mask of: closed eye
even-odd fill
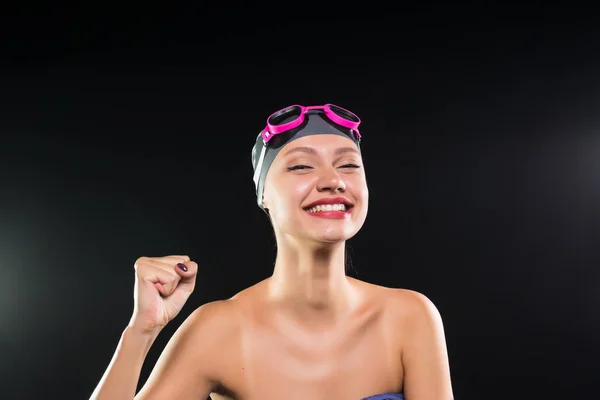
[[[305,165],[294,165],[296,166],[287,167],[288,171],[301,170],[308,169],[312,169],[312,167]]]
[[[360,168],[360,166],[355,164],[346,164],[344,165],[343,165],[339,168]]]

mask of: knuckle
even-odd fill
[[[149,257],[142,256],[137,259],[134,264],[134,269],[138,270],[140,267],[140,266],[144,264],[144,263],[148,258]]]
[[[171,283],[175,282],[176,281],[178,277],[177,273],[170,271],[168,271],[165,275],[165,280],[166,280]]]

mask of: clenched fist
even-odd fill
[[[197,272],[197,264],[187,256],[174,255],[162,257],[141,257],[135,263],[134,311],[129,325],[144,332],[158,332],[181,311],[185,303],[194,289]]]

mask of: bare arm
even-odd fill
[[[195,310],[182,324],[167,344],[143,388],[135,396],[135,391],[138,383],[142,365],[149,349],[157,335],[140,333],[129,329],[125,330],[113,359],[90,400],[146,400],[163,399],[194,400],[207,398],[214,387],[212,367],[215,363],[215,357],[222,348],[222,340],[229,337],[227,330],[227,316],[223,312],[227,307],[223,301],[207,303]]]
[[[406,341],[402,351],[402,360],[405,373],[404,384],[404,392],[407,400],[453,400],[453,394],[449,366],[449,362],[442,319],[435,305],[425,296],[417,292],[410,292],[409,304],[411,309],[407,317],[405,329],[407,333]]]
[[[118,399],[133,399],[138,382],[143,363],[151,346],[159,333],[142,332],[132,327],[127,327],[123,332],[114,355],[108,367],[98,385],[92,394],[89,400]]]
[[[166,346],[144,386],[136,396],[134,400],[158,400],[169,399],[188,400],[206,399],[214,388],[216,380],[214,371],[215,359],[222,350],[222,342],[224,338],[228,338],[227,325],[227,301],[219,301],[205,304],[194,311],[173,336]]]

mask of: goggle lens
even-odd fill
[[[356,123],[361,121],[360,120],[354,113],[353,113],[340,107],[330,104],[328,106],[330,110],[334,113],[339,117]]]
[[[289,122],[293,121],[301,116],[302,112],[301,107],[297,106],[292,106],[287,108],[286,108],[277,112],[270,116],[268,120],[268,124],[272,126],[277,126],[285,124]]]

